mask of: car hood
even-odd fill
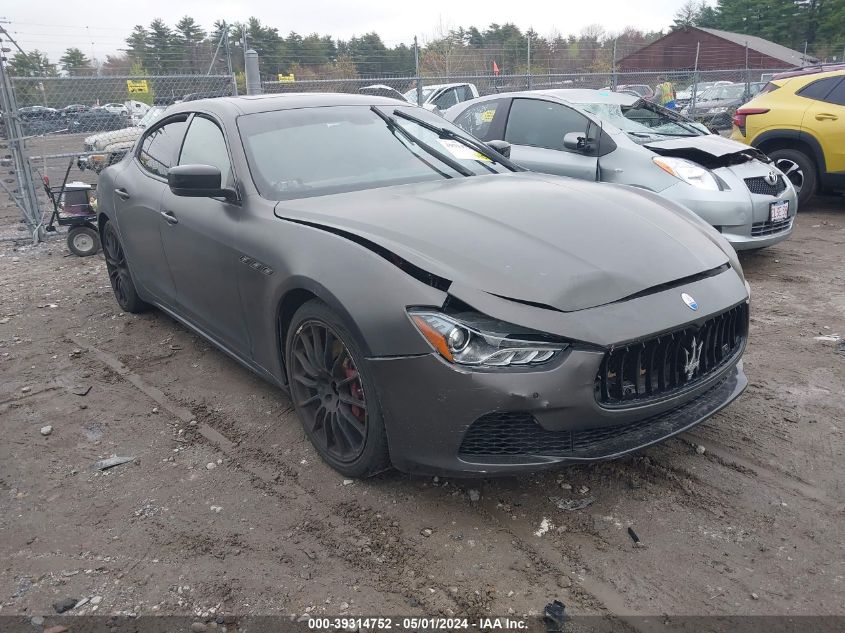
[[[658,197],[625,186],[595,183],[538,174],[518,173],[505,175],[472,177],[279,202],[274,209],[278,217],[337,233],[366,245],[387,251],[434,275],[508,299],[545,306],[569,312],[614,302],[657,286],[717,268],[728,262],[727,255],[705,231],[713,231],[684,209]]]
[[[644,143],[644,147],[663,155],[675,155],[682,156],[684,152],[692,151],[703,153],[715,158],[719,158],[733,154],[746,153],[750,150],[749,146],[716,134],[709,134],[692,137],[681,137]]]
[[[144,129],[140,127],[135,126],[97,134],[85,138],[85,144],[95,150],[103,149],[115,143],[120,143],[133,142],[139,138]]]

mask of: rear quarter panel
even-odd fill
[[[768,108],[769,112],[763,114],[749,115],[746,120],[746,136],[737,140],[753,145],[760,136],[772,130],[787,130],[800,131],[805,112],[812,102],[808,99],[794,94],[809,82],[804,78],[794,78],[785,80],[778,89],[755,97],[743,106],[747,108]]]

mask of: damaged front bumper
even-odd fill
[[[402,471],[424,474],[492,475],[532,471],[562,464],[614,459],[661,441],[699,424],[737,398],[747,385],[741,359],[747,337],[747,321],[743,338],[727,357],[698,379],[682,387],[632,401],[607,400],[603,380],[610,365],[604,362],[616,350],[647,350],[655,338],[684,340],[680,330],[690,328],[704,338],[706,324],[736,310],[747,316],[747,286],[728,282],[720,275],[677,288],[672,288],[646,297],[567,314],[527,307],[519,309],[564,322],[578,315],[580,320],[599,325],[608,321],[627,322],[648,314],[652,317],[638,321],[639,336],[634,330],[620,331],[617,345],[606,341],[601,345],[574,343],[549,363],[522,369],[472,369],[448,362],[435,353],[409,356],[368,358],[367,362],[374,379],[384,417],[392,462]],[[690,293],[710,311],[695,318],[679,296],[682,290]],[[684,360],[683,350],[677,350],[681,364]]]
[[[734,361],[692,391],[656,404],[620,409],[603,408],[595,399],[594,379],[603,357],[598,351],[570,350],[560,364],[549,370],[515,374],[458,371],[433,354],[417,357],[370,360],[370,367],[381,389],[379,397],[387,421],[391,459],[399,470],[422,474],[491,475],[538,470],[564,464],[614,459],[654,444],[698,425],[737,398],[748,385],[740,359]],[[528,447],[523,453],[513,447]]]

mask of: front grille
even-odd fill
[[[666,396],[698,383],[717,371],[739,352],[747,335],[748,304],[743,303],[699,324],[691,324],[682,329],[642,341],[615,348],[606,353],[595,381],[596,398],[600,403],[612,406],[624,406]]]
[[[530,412],[502,412],[490,413],[479,418],[468,428],[458,454],[471,460],[480,456],[514,460],[515,456],[538,455],[553,457],[598,458],[621,453],[659,440],[678,432],[706,416],[716,406],[724,402],[725,389],[733,389],[733,383],[726,377],[705,392],[676,409],[631,423],[585,429],[552,431],[543,428]]]
[[[792,219],[788,219],[775,222],[769,221],[753,223],[751,231],[751,235],[754,237],[766,236],[776,234],[787,230],[791,227]]]
[[[782,176],[778,175],[777,177],[777,181],[774,185],[767,183],[764,177],[758,177],[746,178],[745,182],[748,188],[752,193],[761,195],[776,196],[780,195],[786,188],[786,184]]]

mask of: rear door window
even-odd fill
[[[826,96],[825,101],[831,103],[838,105],[845,106],[845,78],[841,78],[839,84],[835,86],[831,92]]]
[[[492,133],[493,131],[493,122],[497,115],[501,117],[505,107],[506,99],[496,99],[481,102],[470,106],[465,110],[455,119],[454,123],[461,128],[478,138],[485,141],[494,140]]]
[[[834,77],[829,77],[817,80],[800,89],[796,94],[810,99],[824,101],[833,88],[841,81],[841,77],[838,76]]]
[[[508,119],[505,140],[513,144],[530,146],[556,150],[564,150],[563,139],[568,132],[585,132],[588,124],[586,117],[566,106],[548,101],[536,99],[514,99]]]

